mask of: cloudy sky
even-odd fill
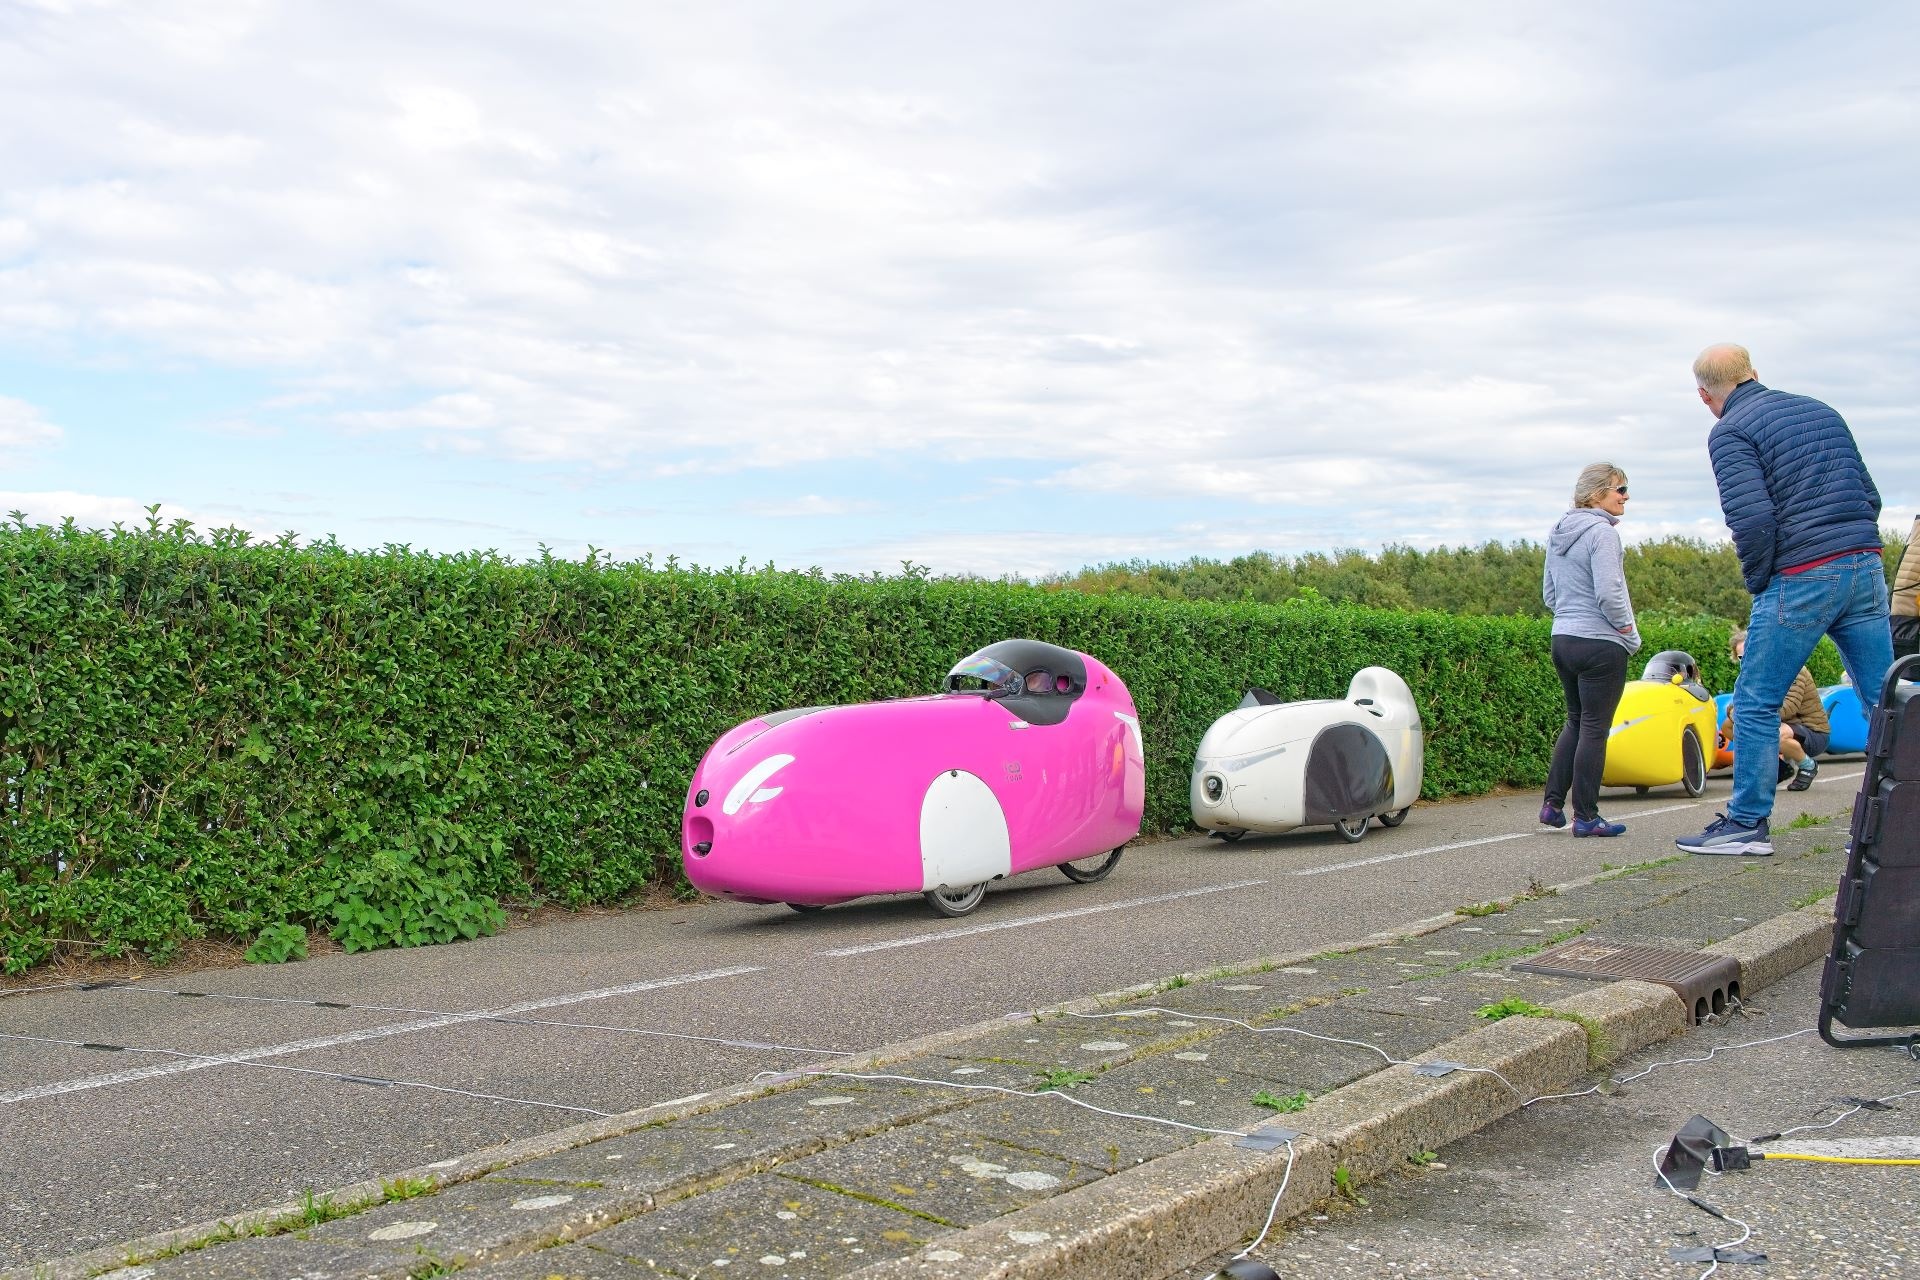
[[[1710,340],[1744,341],[1768,384],[1827,398],[1850,419],[1895,523],[1920,508],[1920,8],[1908,4],[1000,3],[580,3],[0,0],[0,508],[103,524],[161,502],[167,515],[366,545],[660,557],[864,571],[912,560],[942,572],[1039,574],[1109,560],[1542,537],[1582,463],[1605,456],[1630,472],[1629,532],[1722,535],[1688,364]]]

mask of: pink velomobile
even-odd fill
[[[988,646],[955,665],[938,694],[883,702],[781,711],[747,721],[720,737],[691,779],[683,822],[683,863],[688,880],[702,892],[751,903],[783,902],[804,911],[875,894],[922,893],[942,915],[961,916],[977,907],[989,881],[1052,865],[1077,882],[1101,879],[1118,863],[1122,846],[1139,832],[1144,804],[1144,757],[1138,717],[1127,689],[1111,671],[1087,654],[1032,640],[1014,639]]]

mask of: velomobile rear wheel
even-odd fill
[[[1383,827],[1394,828],[1402,824],[1410,811],[1411,805],[1389,813],[1378,815],[1378,820]]]
[[[824,910],[824,906],[816,904],[805,904],[789,902],[785,904],[792,910],[798,913],[805,914],[815,913]]]
[[[1707,772],[1706,763],[1697,733],[1686,728],[1683,732],[1682,751],[1683,771],[1682,784],[1687,796],[1698,797],[1704,792]]]
[[[1123,845],[1108,852],[1058,864],[1058,868],[1065,877],[1077,883],[1091,883],[1105,878],[1119,862],[1124,850]]]
[[[1355,819],[1338,819],[1333,824],[1336,831],[1348,842],[1357,843],[1365,837],[1370,820],[1368,816],[1363,815]]]
[[[982,882],[971,886],[956,888],[944,885],[925,892],[924,897],[937,913],[948,917],[959,917],[967,915],[977,908],[984,896],[986,883]]]

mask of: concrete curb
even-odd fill
[[[857,1277],[1100,1277],[1162,1274],[1231,1246],[1263,1218],[1284,1177],[1287,1194],[1274,1221],[1283,1222],[1334,1194],[1334,1168],[1344,1165],[1355,1179],[1375,1176],[1410,1156],[1473,1132],[1513,1110],[1523,1098],[1555,1091],[1593,1068],[1685,1029],[1686,1013],[1668,987],[1619,981],[1560,1003],[1602,1033],[1593,1041],[1577,1023],[1513,1018],[1473,1032],[1424,1055],[1499,1071],[1522,1095],[1481,1071],[1428,1079],[1397,1071],[1375,1073],[1318,1099],[1296,1116],[1295,1169],[1283,1152],[1259,1153],[1221,1138],[1170,1154],[995,1221],[942,1239],[915,1255],[861,1269]],[[436,1190],[597,1141],[812,1083],[811,1071],[865,1071],[959,1045],[1037,1016],[1024,1011],[784,1072],[779,1078],[671,1100],[334,1189],[321,1197],[338,1204],[378,1204],[393,1181],[425,1182]],[[0,1272],[0,1280],[79,1280],[300,1216],[304,1202],[292,1200]],[[1823,954],[1831,931],[1831,906],[1818,904],[1767,921],[1707,949],[1741,962],[1743,991],[1757,991]],[[1047,1012],[1096,1012],[1167,988],[1161,980],[1048,1006]],[[1349,952],[1418,937],[1459,922],[1451,912],[1374,933],[1341,949]],[[1297,964],[1325,953],[1301,950],[1178,976],[1199,981]],[[1557,886],[1565,890],[1605,878],[1603,873]]]
[[[1586,1024],[1516,1016],[1458,1038],[1422,1057],[1497,1070],[1514,1088],[1487,1074],[1457,1072],[1433,1079],[1394,1069],[1373,1074],[1314,1101],[1289,1119],[1302,1135],[1294,1140],[1293,1170],[1273,1220],[1279,1225],[1336,1195],[1335,1170],[1344,1166],[1355,1183],[1398,1167],[1405,1159],[1477,1131],[1535,1098],[1574,1086],[1598,1063],[1610,1062],[1687,1029],[1684,1005],[1670,988],[1646,982],[1620,980],[1553,1006],[1587,1019],[1603,1043],[1595,1046]],[[851,1274],[849,1280],[1104,1280],[1116,1276],[1162,1276],[1234,1247],[1262,1223],[1290,1162],[1284,1149],[1261,1155],[1220,1138],[1152,1161],[975,1228],[944,1237],[913,1255],[872,1265]],[[1822,955],[1832,922],[1809,907],[1769,920],[1710,949],[1741,960],[1743,992],[1758,991]]]

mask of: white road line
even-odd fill
[[[1857,779],[1864,776],[1864,771],[1841,775],[1823,775],[1815,777],[1814,786],[1829,781],[1836,781]]]
[[[891,949],[944,941],[965,936],[1048,923],[1055,921],[1161,903],[1225,891],[1255,887],[1269,883],[1262,878],[1209,886],[1148,897],[1021,918],[960,927],[922,935],[817,952],[821,957],[847,957]]]
[[[1526,832],[1507,834],[1452,843],[1298,870],[1289,873],[1295,876],[1310,876],[1416,857],[1439,852],[1518,839],[1538,833]]]
[[[636,982],[615,987],[539,998],[500,1007],[376,1027],[194,1059],[57,1082],[0,1094],[0,1105],[42,1098],[235,1063],[247,1063],[281,1056],[475,1022],[556,1007],[764,971],[763,966],[738,966]]]
[[[1701,806],[1705,801],[1696,800],[1656,808],[1633,811],[1619,815],[1621,819],[1637,819],[1643,817],[1683,810]],[[1564,830],[1570,831],[1570,827]]]
[[[1502,842],[1537,834],[1542,835],[1571,834],[1569,828],[1543,828],[1535,832],[1522,832],[1451,843],[1293,871],[1292,876],[1313,876],[1458,849]],[[1618,815],[1623,819],[1635,819],[1698,807],[1707,802],[1695,800],[1649,809],[1638,810]],[[1816,777],[1816,783],[1831,780],[1843,780],[1862,777],[1861,773]]]

